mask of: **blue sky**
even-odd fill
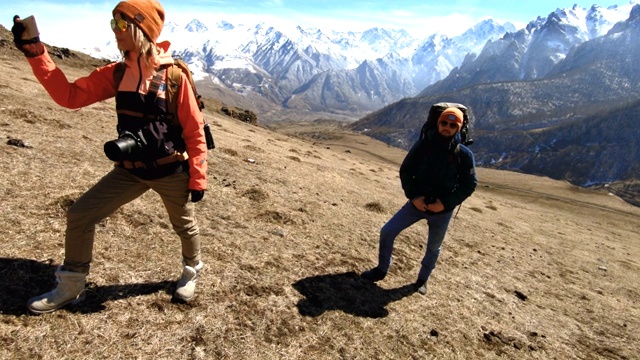
[[[253,23],[258,19],[268,20],[273,18],[279,22],[293,22],[304,27],[317,27],[338,30],[361,30],[373,27],[402,28],[415,35],[426,36],[438,31],[452,36],[457,35],[481,20],[492,18],[501,22],[510,21],[519,28],[539,16],[545,17],[556,9],[570,7],[576,4],[581,7],[590,8],[594,3],[604,7],[627,4],[629,0],[612,1],[608,0],[523,0],[508,3],[504,0],[397,1],[385,0],[328,0],[320,1],[304,0],[298,1],[278,0],[165,0],[162,3],[166,11],[166,20],[184,24],[195,17],[206,23],[222,19],[237,22]],[[9,29],[13,15],[17,14],[23,17],[34,14],[39,24],[42,39],[66,37],[73,39],[93,37],[101,40],[112,37],[108,23],[111,16],[111,11],[118,1],[88,0],[16,0],[12,1],[0,0],[0,23]]]

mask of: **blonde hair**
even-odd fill
[[[160,49],[152,42],[147,38],[139,27],[129,22],[128,24],[129,30],[132,34],[133,41],[139,54],[143,57],[143,59],[148,66],[155,68],[159,66],[159,57]],[[126,58],[130,51],[121,51],[122,56]]]

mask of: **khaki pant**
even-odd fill
[[[70,271],[88,273],[91,261],[96,224],[123,205],[135,199],[150,189],[159,194],[167,211],[174,230],[181,239],[183,259],[188,266],[195,266],[200,260],[200,245],[199,230],[194,215],[194,204],[189,202],[188,175],[184,173],[174,174],[160,179],[150,180],[143,180],[131,174],[126,170],[116,167],[77,200],[67,211],[67,227],[66,231],[64,269]]]

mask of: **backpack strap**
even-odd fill
[[[461,174],[462,174],[464,170],[462,164],[461,156],[460,155],[461,151],[460,148],[460,144],[457,144],[455,149],[454,150],[454,155],[456,163],[458,175],[459,178]],[[456,219],[459,212],[462,206],[461,202],[454,216],[454,219]]]
[[[167,70],[166,96],[167,108],[167,112],[172,115],[174,125],[181,127],[177,114],[178,109],[177,102],[177,95],[180,89],[181,81],[181,75],[182,71],[179,67],[174,65],[171,65],[166,68]]]
[[[191,87],[199,108],[201,112],[205,107],[200,94],[197,93],[192,75],[185,62],[178,58],[179,59],[174,58],[174,64],[167,67],[167,83],[166,92],[167,110],[173,117],[174,126],[181,128],[178,118],[177,112],[178,110],[177,97],[182,81],[182,74],[185,74],[187,82]]]
[[[458,143],[453,151],[459,177],[463,170],[462,167],[462,163],[460,154],[461,152],[460,148],[460,144]]]

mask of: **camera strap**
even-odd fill
[[[158,96],[158,92],[164,82],[166,70],[164,67],[156,70],[150,83],[149,88],[147,95],[148,95],[147,99],[149,100],[151,104],[155,104]],[[144,117],[149,117],[149,114],[145,113],[148,111],[148,106],[145,110]],[[156,111],[155,117],[159,117]]]

